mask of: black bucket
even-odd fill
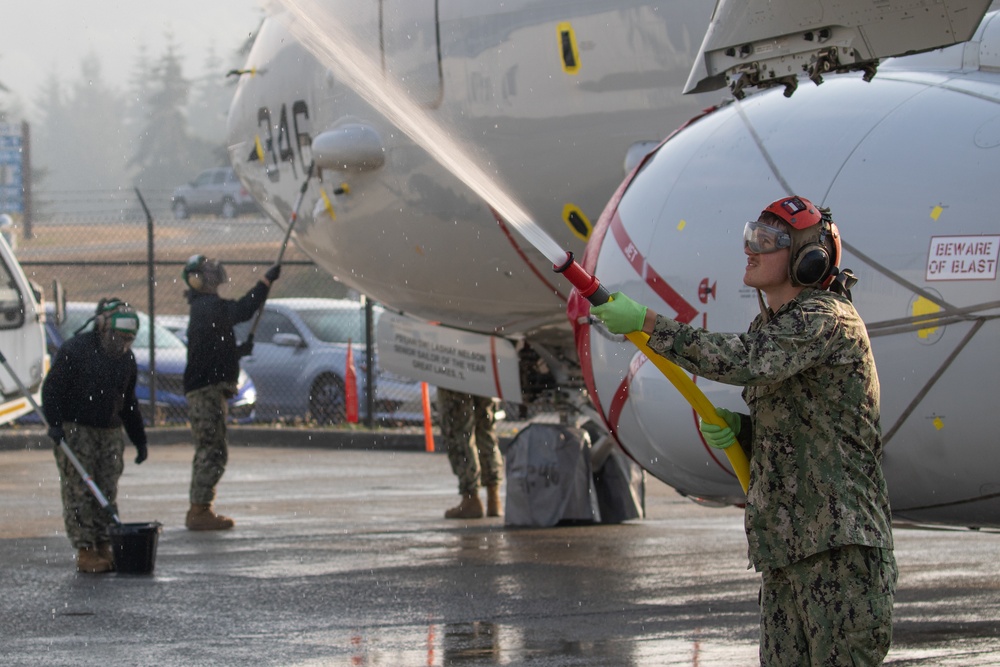
[[[158,522],[149,522],[145,523],[135,523],[113,524],[109,528],[115,567],[118,573],[129,574],[151,574],[154,570],[158,537],[163,526]]]

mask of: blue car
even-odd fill
[[[363,420],[367,415],[367,392],[365,314],[364,306],[357,301],[322,298],[276,298],[267,300],[255,335],[253,353],[240,361],[252,378],[258,390],[255,419],[264,421],[303,420],[323,424],[343,423],[346,416],[345,378],[348,341],[353,352],[357,383],[359,416]],[[378,366],[376,355],[374,378],[375,386],[373,420],[385,423],[415,423],[423,420],[421,383],[397,375]],[[236,325],[237,341],[246,340],[253,321]],[[378,318],[382,309],[376,305],[373,317]],[[432,386],[427,392],[431,398],[437,393]]]
[[[187,349],[185,343],[165,327],[157,324],[155,328],[156,354],[156,404],[160,411],[161,418],[169,422],[185,421],[187,413],[187,403],[183,389],[183,375],[186,364]],[[82,326],[95,313],[96,303],[67,302],[64,321],[60,325],[55,324],[54,305],[46,305],[46,338],[49,354],[54,357],[56,350]],[[146,423],[151,424],[150,391],[149,316],[139,310],[140,332],[132,346],[138,368],[136,393]],[[245,371],[240,372],[237,395],[229,400],[229,417],[235,421],[248,421],[252,418],[257,393],[253,383]]]

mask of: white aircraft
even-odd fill
[[[651,474],[694,499],[738,505],[743,493],[728,465],[702,443],[691,407],[629,343],[610,339],[570,306],[571,285],[552,269],[569,251],[610,290],[621,289],[657,310],[715,330],[744,330],[758,306],[742,283],[742,225],[769,202],[792,191],[831,208],[846,241],[844,265],[861,276],[854,300],[870,327],[881,378],[886,475],[896,518],[968,526],[1000,526],[1000,482],[989,415],[998,405],[996,253],[1000,244],[991,176],[998,173],[1000,134],[1000,19],[982,18],[990,2],[887,2],[720,1],[713,14],[703,0],[660,3],[647,0],[501,0],[471,3],[442,0],[287,0],[261,28],[242,74],[229,118],[230,157],[239,177],[272,218],[286,226],[293,220],[296,244],[339,280],[408,317],[382,318],[379,360],[419,380],[513,400],[579,406],[588,400],[624,449]],[[738,389],[696,380],[718,406],[740,409]],[[882,57],[927,52],[880,65]]]

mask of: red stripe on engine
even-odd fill
[[[617,431],[622,410],[629,397],[629,390],[630,376],[627,376],[616,389],[608,407],[607,421],[617,439]]]
[[[630,362],[628,373],[618,386],[612,398],[608,412],[607,420],[617,431],[618,430],[621,413],[630,396],[630,386],[633,380],[638,374],[640,370],[649,360],[642,354],[636,354]]]
[[[597,275],[597,259],[610,227],[624,253],[624,246],[631,243],[618,215],[618,208],[624,194],[636,176],[659,148],[650,151],[620,184],[605,207],[592,232],[580,261],[582,268],[592,275]],[[589,305],[574,288],[567,303],[567,314],[573,326],[585,384],[591,395],[592,402],[612,434],[617,439],[617,421],[622,407],[617,407],[613,419],[603,410],[601,398],[597,392],[591,356],[589,326],[585,315],[589,309]],[[717,107],[709,107],[674,131],[659,145],[665,144],[676,134],[701,118],[715,111]],[[628,258],[633,267],[645,265],[641,255]],[[660,295],[658,284],[667,285],[657,275],[651,287]],[[627,397],[627,379],[616,393],[616,397],[623,394]],[[677,310],[686,316],[691,306],[684,301],[686,308]],[[631,456],[626,446],[618,440],[623,450]],[[646,280],[646,275],[636,267],[638,274]]]
[[[690,323],[699,312],[681,296],[651,267],[630,237],[617,211],[615,211],[610,220],[610,226],[612,234],[624,256],[636,272],[657,295],[676,312],[675,320],[684,323]]]
[[[504,400],[500,379],[496,349],[496,336],[490,336],[490,351],[495,383],[496,395],[500,400]]]
[[[615,211],[610,224],[613,236],[628,262],[629,262],[639,276],[644,276],[646,267],[646,263],[644,258],[630,238],[617,211]]]
[[[655,293],[676,311],[675,321],[687,324],[691,322],[699,312],[684,299],[651,267],[647,266],[645,280]]]

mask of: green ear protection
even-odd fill
[[[196,254],[189,258],[182,271],[182,275],[185,282],[189,287],[197,291],[201,291],[204,286],[204,279],[202,273],[202,268],[207,259],[206,255]]]
[[[137,335],[139,328],[139,319],[137,314],[133,312],[115,312],[110,317],[110,328],[114,331],[135,335]]]

